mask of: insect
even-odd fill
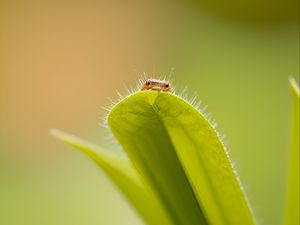
[[[170,92],[173,90],[170,88],[170,84],[169,81],[153,79],[149,79],[142,85],[141,90],[142,91],[147,90],[162,91],[166,92]]]

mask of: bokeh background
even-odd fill
[[[165,0],[143,1],[100,1],[82,0],[68,1],[32,0],[26,1],[0,0],[0,224],[7,225],[140,225],[142,221],[102,172],[86,158],[51,137],[47,129],[54,127],[76,134],[96,143],[102,144],[103,133],[98,121],[106,112],[101,108],[117,98],[116,91],[125,92],[126,87],[132,87],[144,72],[152,77],[170,75],[179,89],[188,86],[189,95],[197,94],[219,125],[221,131],[225,134],[232,156],[254,208],[256,214],[262,225],[277,225],[281,223],[286,184],[288,155],[290,146],[290,99],[288,76],[293,75],[299,83],[299,4],[297,0],[228,0],[203,0],[171,1]]]

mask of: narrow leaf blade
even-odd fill
[[[172,223],[168,216],[168,214],[164,211],[156,197],[151,191],[141,183],[138,173],[132,166],[129,160],[119,155],[105,150],[97,146],[72,135],[54,129],[50,131],[52,135],[86,155],[96,163],[111,179],[123,193],[130,202],[140,214],[146,223],[150,225],[157,225],[161,224],[172,225]]]
[[[288,184],[287,201],[285,213],[285,225],[299,225],[299,87],[296,82],[292,77],[290,80],[292,96],[292,142],[290,158],[289,177]]]

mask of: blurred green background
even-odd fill
[[[117,100],[116,90],[124,93],[126,87],[132,87],[144,72],[152,77],[170,74],[179,90],[187,85],[190,95],[197,94],[219,125],[219,130],[226,135],[231,154],[248,194],[258,219],[264,225],[281,225],[286,184],[288,155],[290,148],[290,99],[288,76],[293,75],[299,83],[299,4],[297,0],[248,0],[242,1],[232,0],[224,2],[220,0],[184,1],[54,1],[16,1],[0,0],[0,195],[0,225],[84,225],[135,225],[142,224],[141,220],[102,172],[86,158],[55,140],[48,133],[48,128],[54,127],[71,132],[100,144],[104,136],[98,120],[106,115],[101,107],[111,104],[109,98]]]

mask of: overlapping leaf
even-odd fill
[[[162,208],[160,203],[150,190],[141,183],[139,176],[129,160],[114,153],[105,150],[100,147],[83,140],[75,136],[54,129],[51,130],[51,134],[86,155],[94,161],[111,179],[127,198],[140,214],[146,223],[151,224],[161,224],[172,225],[171,220]]]

